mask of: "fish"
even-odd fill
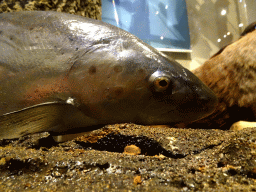
[[[51,11],[23,11],[19,12],[5,13],[0,14],[0,139],[12,139],[39,132],[48,132],[54,135],[62,135],[68,133],[75,133],[79,130],[90,131],[102,125],[130,122],[143,125],[162,124],[168,124],[179,122],[190,122],[205,117],[213,112],[218,101],[214,93],[192,73],[177,62],[161,53],[133,35],[119,28],[101,21],[70,14]]]

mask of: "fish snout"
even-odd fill
[[[204,110],[204,111],[208,112],[205,114],[210,114],[214,111],[217,106],[218,102],[218,99],[214,92],[209,89],[209,91],[204,93],[204,94],[199,96],[198,101],[199,105],[201,105]]]
[[[213,113],[216,108],[218,103],[218,99],[214,92],[204,84],[201,82],[200,81],[200,86],[193,90],[194,94],[195,96],[196,94],[195,101],[195,102],[200,113],[201,113],[201,117],[198,119],[201,119],[207,116],[208,116]]]
[[[184,69],[184,73],[185,72],[187,76],[186,76],[188,81],[187,82],[188,87],[187,88],[191,91],[193,99],[192,100],[194,104],[191,105],[194,106],[195,110],[195,112],[198,112],[198,119],[200,119],[209,115],[214,112],[214,111],[216,108],[218,103],[218,99],[215,93],[207,86],[196,76],[191,72],[186,69]]]

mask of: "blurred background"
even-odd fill
[[[134,34],[147,43],[163,52],[176,60],[189,69],[192,70],[201,65],[222,47],[236,41],[246,26],[256,20],[256,0],[113,0],[102,0],[102,20],[109,23],[117,26]]]
[[[0,12],[8,12],[26,10],[51,10],[80,15],[96,19],[101,19],[106,22],[116,25],[129,31],[138,36],[146,42],[179,62],[184,66],[191,70],[196,68],[201,65],[222,47],[237,40],[246,26],[256,20],[256,0],[18,0],[0,0]]]
[[[166,53],[171,56],[178,61],[191,70],[201,65],[202,64],[221,48],[226,45],[237,40],[242,32],[248,24],[256,21],[256,0],[186,0],[187,7],[189,28],[190,32],[191,47],[192,53]]]
[[[156,48],[166,51],[170,51],[179,49],[179,51],[190,52],[190,39],[187,14],[186,1],[184,0],[113,0],[106,0],[102,2],[102,20],[116,26],[121,28],[135,35],[148,44]]]

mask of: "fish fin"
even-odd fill
[[[72,129],[76,127],[85,127],[95,123],[94,120],[86,116],[79,110],[71,104],[63,103],[57,103],[53,102],[51,103],[45,103],[26,108],[19,111],[14,112],[6,114],[0,117],[0,139],[11,139],[16,138],[30,134],[40,132],[47,132],[45,131],[60,133],[64,134],[65,131]]]
[[[0,117],[0,139],[9,139],[16,138],[33,133],[48,131],[54,127],[59,127],[63,126],[62,116],[67,104],[52,103],[43,104],[37,105],[24,109],[10,113],[4,115]]]

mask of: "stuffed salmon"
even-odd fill
[[[217,104],[217,99],[214,93],[192,73],[173,60],[168,58],[133,35],[125,31],[104,22],[59,12],[28,11],[24,12],[4,13],[0,14],[0,139],[10,139],[33,133],[46,131],[59,134],[64,134],[68,131],[75,132],[79,129],[87,132],[96,125],[130,122],[147,125],[154,124],[167,124],[181,122],[190,122],[205,117],[213,112]]]

